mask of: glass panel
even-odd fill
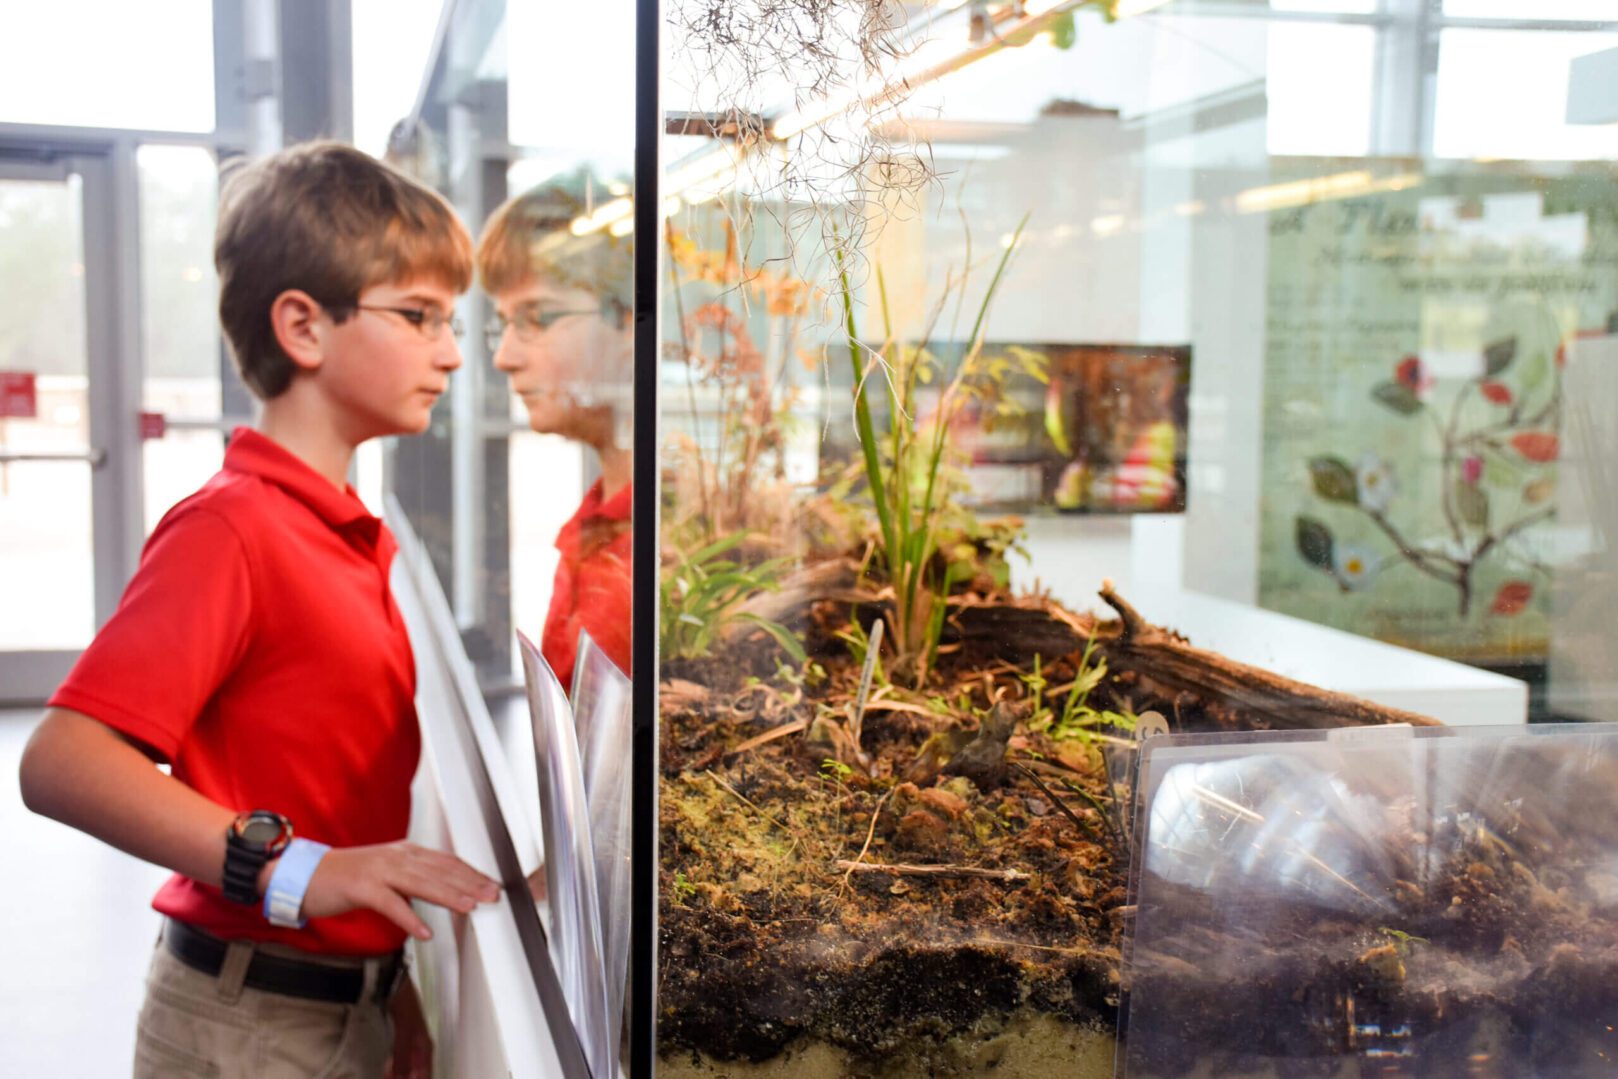
[[[0,181],[0,378],[33,377],[34,416],[0,418],[0,452],[7,454],[80,455],[89,449],[84,273],[80,183],[75,177],[66,182]],[[82,459],[0,462],[0,595],[7,597],[0,615],[0,649],[79,649],[88,644],[94,627],[90,466]]]
[[[1605,33],[1433,26],[1419,3],[1128,4],[1115,22],[1083,4],[866,5],[692,3],[666,4],[661,379],[659,1073],[680,1076],[748,1065],[750,1074],[1110,1075],[1114,1062],[1135,732],[1498,723],[1612,712],[1614,657],[1598,620],[1613,596],[1608,479],[1618,265],[1611,131],[1565,124],[1569,58],[1609,46]],[[581,237],[628,230],[628,206],[606,203],[574,224]],[[1504,52],[1533,73],[1534,92],[1508,93]],[[1230,1074],[1210,1057],[1164,1073]]]
[[[166,422],[221,419],[221,340],[217,312],[217,284],[212,251],[219,175],[212,153],[202,148],[150,145],[137,151],[137,175],[140,201],[142,322],[147,375],[143,395],[143,409],[162,416]],[[144,444],[145,525],[148,533],[174,503],[198,490],[222,465],[224,440],[220,431],[172,429]]]
[[[0,122],[201,132],[214,129],[213,33],[212,6],[209,0],[174,0],[157,19],[145,5],[93,0],[63,0],[57,3],[24,5],[8,11],[7,33],[0,40]],[[40,47],[46,43],[60,43],[59,47]]]
[[[556,546],[557,537],[585,494],[585,451],[579,444],[557,437],[519,429],[509,440],[510,472],[516,489],[511,504],[511,602],[514,625],[536,635],[544,628],[551,600],[560,553]],[[526,427],[526,412],[520,421]]]
[[[553,670],[556,693],[565,694],[578,671],[581,723],[600,709],[585,702],[599,666],[576,661],[582,641],[593,637],[611,666],[629,669],[632,436],[632,250],[624,236],[605,230],[575,232],[575,222],[629,193],[633,153],[634,3],[618,0],[565,10],[537,0],[479,0],[445,7],[441,51],[433,56],[416,130],[395,130],[387,157],[446,194],[484,244],[483,274],[459,312],[473,331],[462,344],[464,362],[424,438],[398,440],[389,453],[389,481],[426,542],[499,727],[508,732],[515,677]],[[593,853],[582,794],[630,763],[623,745],[577,747],[557,734],[549,696],[535,706],[534,742],[542,756],[533,809],[547,846],[548,898],[539,907],[578,1033],[596,1075],[615,1071],[624,1016],[627,922],[624,822],[603,811]],[[396,120],[415,104],[398,86],[391,109]],[[513,628],[534,643],[515,649]],[[564,695],[560,704],[564,726],[572,721]]]
[[[1123,1076],[1226,1074],[1573,1076],[1609,1074],[1618,1010],[1606,944],[1615,928],[1618,855],[1608,823],[1617,807],[1618,727],[1602,726],[1399,732],[1351,740],[1319,735],[1153,740],[1143,754],[1140,856],[1128,966]]]

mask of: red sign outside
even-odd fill
[[[162,439],[166,433],[166,418],[163,413],[142,411],[138,414],[140,437],[144,440]]]
[[[37,415],[37,399],[36,376],[34,372],[16,371],[0,371],[0,418],[34,419]]]

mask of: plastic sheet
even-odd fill
[[[1127,945],[1121,1075],[1131,1076],[1611,1076],[1618,1067],[1618,724],[1531,727],[1392,729],[1152,739],[1142,751],[1140,851],[1132,884],[1133,930]]]
[[[610,1036],[616,1046],[621,1037],[630,948],[631,788],[632,766],[630,680],[585,631],[580,633],[573,681],[573,716],[582,758],[584,785],[588,807],[601,918]]]
[[[517,634],[524,667],[536,755],[550,931],[549,946],[568,1007],[594,1076],[615,1076],[618,1071],[618,1041],[609,1033],[617,1027],[610,1023],[595,865],[585,785],[571,709],[559,682],[534,644],[521,633]]]

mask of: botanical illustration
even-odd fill
[[[1488,609],[1496,616],[1515,616],[1525,608],[1550,571],[1531,553],[1513,545],[1522,533],[1552,518],[1561,398],[1558,374],[1565,352],[1559,347],[1554,364],[1543,350],[1518,363],[1518,339],[1506,338],[1484,348],[1478,374],[1437,390],[1437,381],[1415,354],[1398,361],[1390,378],[1372,387],[1371,398],[1393,414],[1432,430],[1439,479],[1435,490],[1443,529],[1436,535],[1420,535],[1411,530],[1425,526],[1431,507],[1402,505],[1396,466],[1369,447],[1352,463],[1337,455],[1318,455],[1307,461],[1312,489],[1322,502],[1356,512],[1374,524],[1387,542],[1381,548],[1338,542],[1326,516],[1299,515],[1296,520],[1296,548],[1303,559],[1332,577],[1344,592],[1366,589],[1379,574],[1402,566],[1454,588],[1458,615],[1466,619],[1476,598],[1474,584],[1476,570],[1489,559],[1508,562],[1515,576],[1497,586]],[[1412,471],[1423,466],[1421,459],[1404,463]]]
[[[1259,455],[1257,593],[1259,605],[1357,634],[1468,662],[1509,668],[1547,662],[1553,638],[1553,581],[1582,542],[1557,516],[1571,415],[1562,387],[1575,336],[1603,325],[1618,300],[1618,235],[1611,181],[1519,164],[1462,165],[1411,178],[1404,163],[1390,159],[1372,170],[1389,188],[1351,197],[1321,199],[1268,215],[1262,430],[1254,436]],[[1302,159],[1277,166],[1276,179],[1307,175],[1320,163]]]

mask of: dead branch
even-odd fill
[[[1122,627],[1121,640],[1127,641],[1148,631],[1151,627],[1135,609],[1118,595],[1110,578],[1105,578],[1099,594],[1120,616]]]
[[[868,832],[863,845],[852,866],[845,872],[839,894],[843,894],[849,886],[854,867],[863,864],[863,860],[873,841],[876,825],[882,808],[892,795],[893,791],[889,790],[877,803],[873,811]]]
[[[1018,762],[1013,762],[1014,766],[1028,776],[1038,788],[1052,803],[1059,810],[1077,827],[1083,832],[1090,835],[1097,834],[1094,830],[1067,806],[1065,802],[1048,787],[1034,771]],[[1103,816],[1110,831],[1112,823]]]
[[[727,752],[726,756],[734,756],[745,752],[787,735],[803,731],[807,725],[807,720],[799,719],[783,724],[739,744]]]
[[[1001,870],[955,865],[922,865],[895,863],[870,863],[839,859],[835,863],[836,867],[849,873],[858,872],[880,872],[898,876],[987,879],[1013,883],[1032,879],[1032,874],[1017,870]]]
[[[1191,646],[1180,637],[1149,623],[1106,583],[1100,596],[1119,613],[1122,623],[1118,628],[1097,627],[1098,640],[1112,670],[1130,670],[1169,693],[1189,692],[1213,704],[1227,704],[1242,711],[1242,729],[1314,729],[1347,726],[1399,724],[1418,726],[1442,725],[1430,717],[1319,688],[1228,659],[1217,653]]]
[[[798,837],[798,832],[748,799],[710,769],[704,772],[714,783],[765,819],[787,833]]]

